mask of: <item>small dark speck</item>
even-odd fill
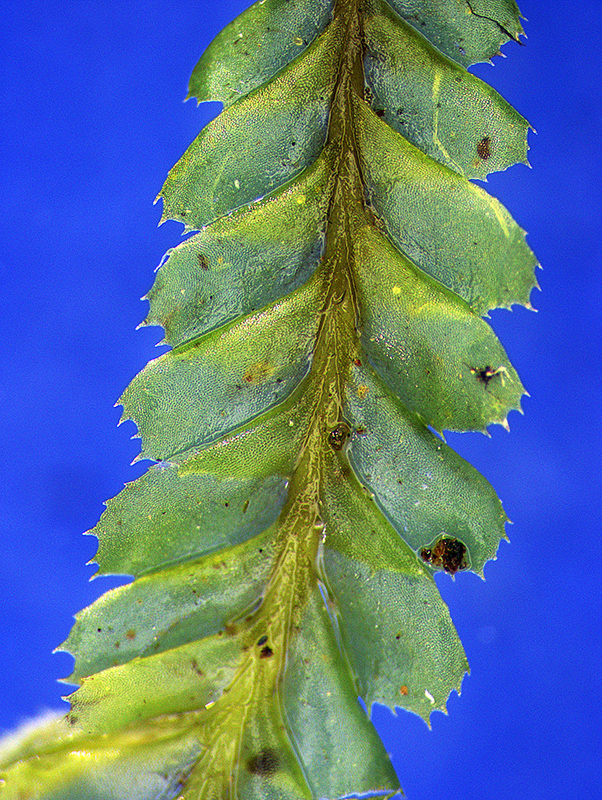
[[[263,659],[269,658],[273,656],[273,650],[267,645],[266,645],[261,649],[260,654],[260,658]]]
[[[268,641],[268,636],[263,634],[257,642],[257,646],[261,647],[263,645]]]

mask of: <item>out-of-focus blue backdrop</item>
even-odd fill
[[[104,501],[145,468],[128,466],[139,449],[131,422],[117,430],[119,411],[113,404],[131,378],[156,352],[159,329],[134,330],[146,312],[137,299],[147,291],[163,252],[179,240],[181,227],[171,222],[157,230],[161,208],[151,205],[167,172],[217,107],[182,103],[189,73],[209,40],[248,3],[243,0],[131,0],[120,2],[26,0],[6,6],[1,31],[2,196],[0,266],[1,415],[0,506],[0,732],[44,709],[61,707],[59,678],[70,673],[70,656],[50,653],[68,634],[74,613],[111,585],[108,580],[88,583],[96,540],[80,534],[96,523]],[[506,58],[474,70],[497,88],[539,131],[530,139],[532,170],[519,166],[489,179],[488,190],[500,197],[523,227],[545,270],[538,275],[543,291],[532,296],[538,315],[520,308],[493,313],[493,322],[532,397],[524,400],[525,416],[511,414],[511,434],[494,428],[491,440],[477,434],[449,438],[495,485],[514,523],[495,563],[488,564],[485,583],[471,574],[438,579],[468,653],[473,673],[449,703],[449,716],[434,714],[432,732],[417,718],[380,709],[374,715],[410,800],[532,800],[600,798],[601,683],[600,388],[602,372],[600,245],[602,114],[599,62],[602,41],[599,3],[524,1],[528,46],[505,45]]]

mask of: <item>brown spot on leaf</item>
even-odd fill
[[[477,145],[477,154],[482,160],[486,160],[490,158],[491,154],[491,140],[489,136],[485,136]]]
[[[454,574],[459,570],[465,569],[469,566],[466,557],[467,548],[460,540],[453,538],[440,538],[432,548],[423,548],[420,553],[422,559],[434,567],[442,567],[447,573]]]
[[[206,271],[209,269],[209,263],[207,258],[204,254],[197,253],[197,260],[201,268]]]
[[[342,449],[350,433],[350,429],[347,423],[341,422],[329,433],[328,442],[333,450],[338,451]]]
[[[407,696],[409,692],[407,685],[406,686],[405,684],[401,686],[399,691],[402,696]]]
[[[263,659],[269,658],[273,656],[273,650],[267,645],[266,645],[261,649],[260,654],[260,658]]]
[[[126,638],[131,641],[135,640],[136,636],[136,631],[132,629],[129,629],[126,633]]]
[[[191,665],[194,672],[200,677],[204,677],[204,674],[202,670],[199,666],[195,658],[191,659]]]
[[[257,362],[248,369],[244,375],[244,380],[248,383],[252,384],[261,382],[272,376],[275,370],[274,367],[266,362]]]
[[[276,751],[271,748],[265,748],[247,761],[247,768],[251,774],[265,776],[273,775],[279,768],[280,762]]]
[[[495,369],[490,365],[478,368],[476,367],[470,367],[470,371],[477,379],[481,383],[487,388],[491,380],[497,376],[499,376],[503,386],[504,384],[505,377],[508,373],[505,367],[501,366]]]

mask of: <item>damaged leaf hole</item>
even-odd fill
[[[505,378],[508,374],[508,371],[503,365],[495,369],[490,365],[486,366],[481,368],[469,367],[471,373],[476,376],[477,380],[487,388],[491,380],[497,376],[499,376],[503,387],[505,383]]]
[[[448,573],[454,575],[457,571],[467,569],[469,565],[466,555],[467,549],[463,542],[454,538],[441,538],[430,548],[422,548],[420,552],[421,558],[427,563],[434,567],[442,567]]]
[[[347,423],[341,422],[331,431],[328,437],[328,442],[331,448],[335,451],[340,451],[343,447],[350,433],[350,429]]]
[[[279,768],[280,762],[276,751],[271,748],[265,748],[247,761],[247,769],[251,774],[263,776],[269,776],[274,774]]]

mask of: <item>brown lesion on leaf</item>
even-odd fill
[[[328,442],[331,448],[335,451],[340,451],[343,447],[350,434],[350,429],[348,424],[344,422],[340,422],[334,429],[330,431],[328,438]]]
[[[427,563],[436,568],[442,568],[447,572],[453,575],[458,571],[467,569],[469,565],[466,546],[459,539],[448,537],[441,537],[433,546],[421,549],[420,554],[421,558]]]
[[[199,266],[205,271],[209,270],[209,262],[207,258],[204,254],[198,253],[196,255]]]
[[[502,386],[505,386],[505,379],[508,375],[508,370],[503,365],[495,368],[490,365],[487,365],[483,367],[469,367],[470,372],[476,377],[477,381],[484,385],[487,389],[491,380],[499,376]]]
[[[244,381],[249,384],[255,384],[260,383],[272,376],[275,370],[274,366],[266,362],[257,362],[248,368],[244,375]]]
[[[204,674],[202,670],[199,666],[197,661],[195,658],[191,659],[191,665],[192,669],[198,677],[204,677]]]
[[[254,756],[248,759],[247,764],[247,768],[250,773],[254,775],[266,776],[270,776],[277,772],[280,766],[280,760],[276,751],[271,748],[264,748]]]
[[[481,160],[487,160],[491,157],[492,153],[491,147],[492,145],[491,138],[488,136],[484,136],[478,143],[476,147],[477,153]]]
[[[266,645],[261,649],[260,654],[260,658],[263,659],[271,658],[273,656],[273,652],[272,648],[268,645]]]

